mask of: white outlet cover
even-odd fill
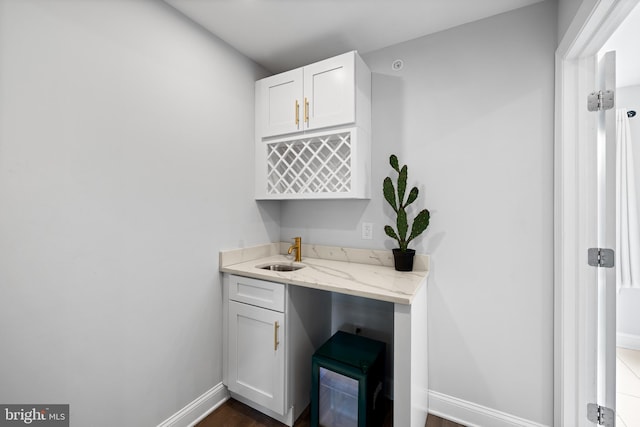
[[[362,239],[367,240],[371,240],[373,237],[373,223],[363,222],[362,225]]]

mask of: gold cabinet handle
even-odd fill
[[[297,127],[299,124],[299,103],[297,99],[295,102],[295,123]]]
[[[277,320],[274,324],[274,351],[276,351],[279,344],[278,338],[278,334],[279,324]]]
[[[305,112],[304,110],[305,117],[305,121],[307,124],[308,126],[309,122],[309,103],[307,98],[305,96]]]

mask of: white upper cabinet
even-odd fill
[[[356,120],[356,97],[357,87],[356,60],[362,61],[355,52],[350,52],[300,68],[269,77],[256,82],[257,106],[257,114],[260,118],[258,124],[261,137],[269,137],[297,132],[347,124],[353,124]],[[362,62],[360,67],[367,68]],[[370,75],[367,81],[370,87]]]
[[[256,145],[255,158],[256,199],[364,198],[370,198],[371,72],[357,53],[353,51],[329,59],[263,79],[256,82]]]

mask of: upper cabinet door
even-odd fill
[[[304,106],[303,110],[304,120],[304,129],[314,129],[351,123],[355,122],[355,51],[344,54],[322,61],[304,67]]]
[[[256,114],[259,137],[263,138],[328,127],[352,124],[356,121],[355,101],[356,87],[356,51],[350,52],[300,68],[265,78],[256,82]]]
[[[302,116],[304,107],[302,103],[303,83],[303,70],[300,68],[263,79],[256,83],[257,103],[257,114],[261,116],[261,132],[263,136],[271,136],[296,132],[303,129]]]

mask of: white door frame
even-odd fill
[[[591,425],[586,419],[586,405],[588,400],[595,399],[596,346],[595,335],[597,317],[595,307],[596,275],[592,268],[587,266],[587,248],[596,246],[596,157],[596,114],[588,115],[586,108],[586,95],[595,88],[596,54],[601,47],[640,0],[584,0],[556,52],[555,146],[554,185],[554,283],[554,426],[569,427]]]

